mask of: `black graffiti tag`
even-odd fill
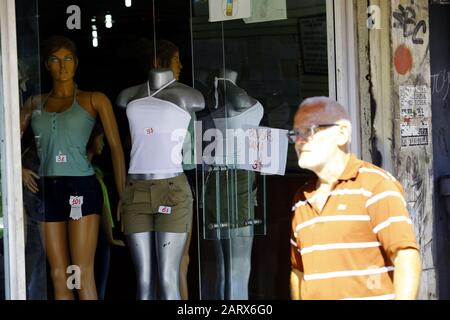
[[[422,38],[418,38],[417,36],[420,30],[425,34],[427,31],[426,21],[422,20],[416,23],[416,14],[415,10],[411,7],[407,7],[405,8],[401,5],[398,6],[400,12],[394,12],[393,16],[399,23],[394,23],[394,27],[403,28],[403,34],[405,38],[412,36],[412,42],[415,44],[423,44],[424,42]],[[413,28],[410,27],[412,24]]]

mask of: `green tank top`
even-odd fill
[[[45,106],[47,99],[37,108],[32,113],[31,123],[35,138],[40,162],[40,170],[39,174],[42,176],[89,176],[95,174],[86,154],[86,146],[95,123],[95,119],[76,101],[76,88],[72,104],[65,112],[48,112],[44,111]]]

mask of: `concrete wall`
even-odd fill
[[[392,172],[404,186],[408,206],[421,250],[423,269],[419,299],[437,299],[436,272],[436,264],[433,257],[434,252],[433,229],[433,165],[431,127],[431,105],[429,39],[428,0],[420,0],[364,1],[356,1],[356,10],[358,17],[358,45],[359,55],[362,153],[364,158]],[[367,9],[371,4],[379,9],[379,28],[369,29],[367,25]]]

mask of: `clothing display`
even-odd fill
[[[73,101],[70,107],[64,112],[46,112],[45,107],[48,96],[32,113],[31,123],[35,137],[36,143],[41,165],[39,170],[40,176],[89,176],[94,174],[94,171],[86,156],[86,145],[89,139],[90,133],[95,123],[95,119],[76,101],[77,91],[75,88]]]
[[[125,229],[124,231],[125,235],[135,233],[156,231],[157,232],[173,232],[178,233],[189,232],[192,224],[192,204],[193,200],[191,190],[188,182],[186,176],[183,174],[173,178],[156,180],[129,180],[122,199],[123,203],[123,217]]]
[[[157,98],[150,94],[150,89],[148,83],[148,97],[131,101],[127,106],[126,110],[129,121],[132,141],[132,145],[130,165],[128,172],[132,174],[136,173],[141,174],[152,173],[159,174],[183,172],[182,163],[182,143],[186,135],[186,130],[189,124],[191,118],[189,113],[169,101],[165,101]],[[150,157],[148,157],[147,150],[158,150]],[[174,138],[174,134],[178,135]]]
[[[71,217],[72,207],[70,201],[73,196],[82,197],[82,204],[80,210],[81,216],[87,216],[93,214],[101,215],[103,203],[103,197],[101,187],[95,175],[91,176],[71,177],[72,176],[62,177],[46,178],[44,177],[38,180],[39,191],[37,195],[43,201],[39,204],[43,206],[37,211],[43,215],[37,218],[39,221],[52,222],[70,221]]]
[[[205,204],[205,223],[206,233],[208,238],[218,238],[218,239],[231,237],[237,233],[229,233],[231,229],[246,227],[255,224],[255,212],[254,208],[256,204],[256,188],[255,173],[241,170],[228,170],[226,171],[214,171],[210,172],[206,183]]]

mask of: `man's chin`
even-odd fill
[[[300,161],[299,159],[298,164],[300,168],[309,170],[314,171],[314,169],[316,166],[312,164],[307,161],[301,160]]]

